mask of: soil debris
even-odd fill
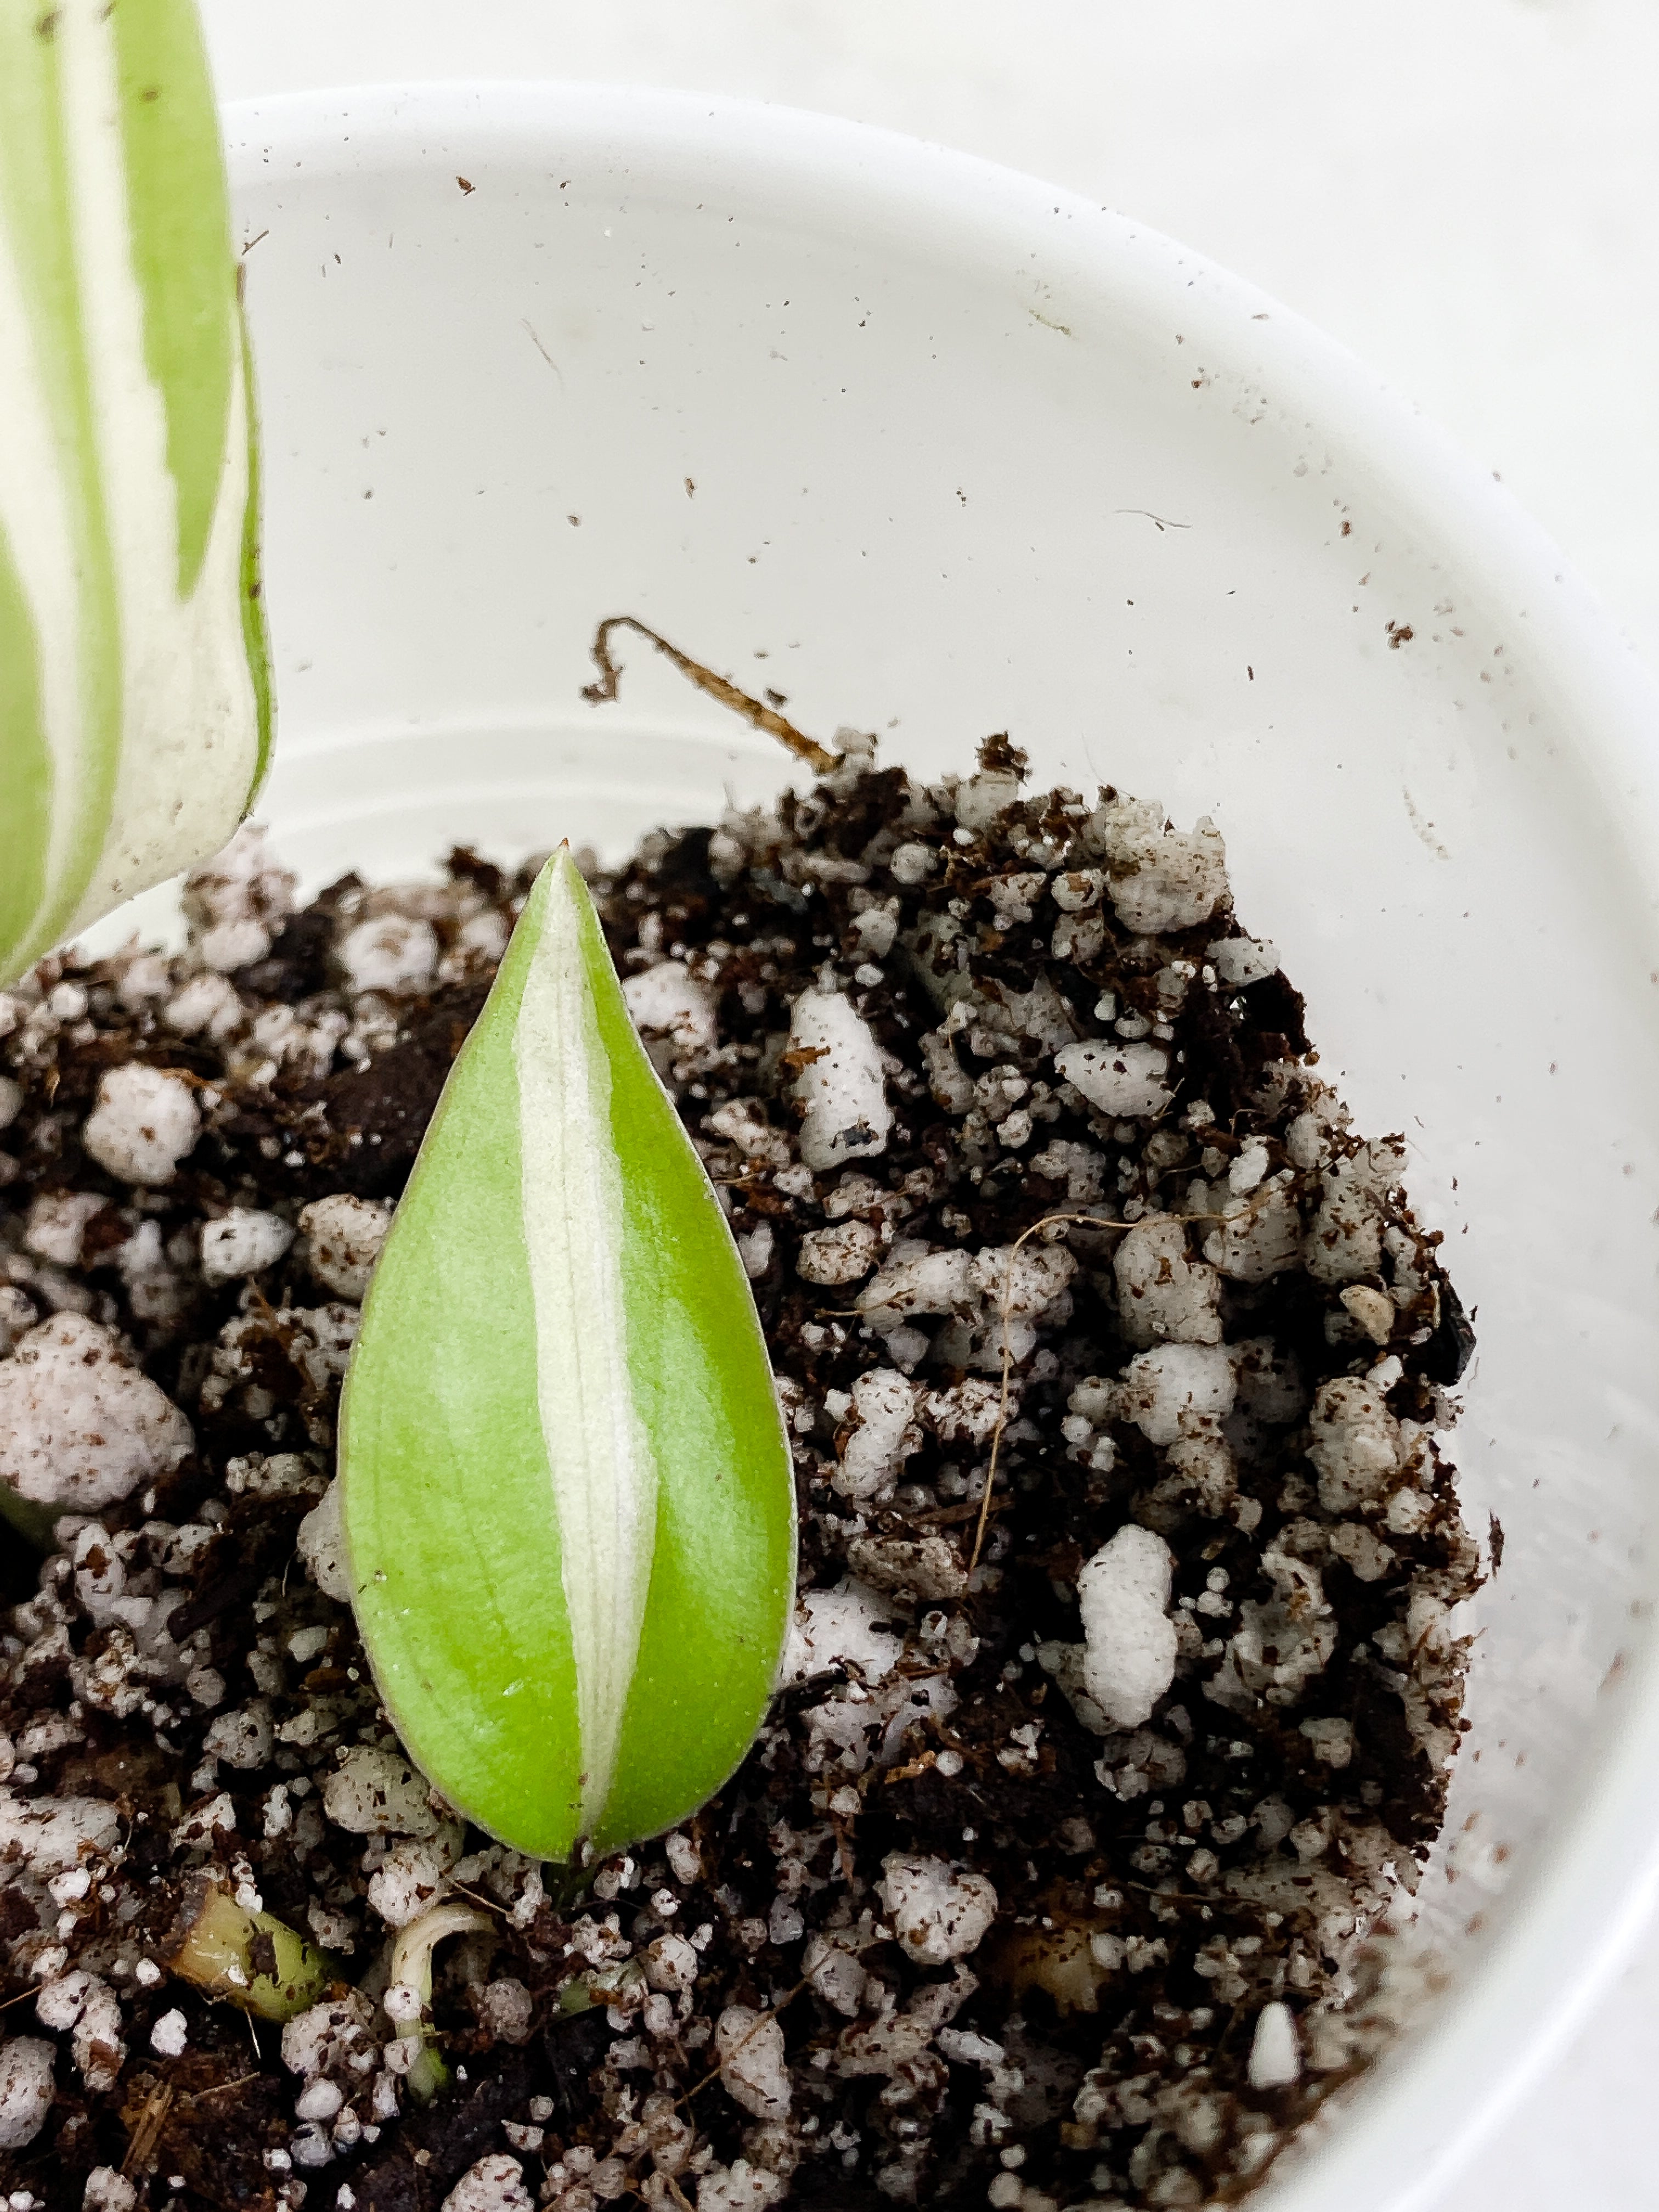
[[[371,887],[347,876],[306,907],[254,829],[192,883],[188,949],[52,959],[0,1001],[0,1472],[56,1532],[38,1578],[20,1540],[0,1645],[0,2191],[20,2212],[339,2206],[341,2212],[586,2212],[636,2195],[658,2212],[932,2204],[1030,2212],[1231,2201],[1386,2033],[1391,2012],[1364,1939],[1437,1833],[1468,1652],[1452,1617],[1480,1571],[1437,1443],[1473,1336],[1404,1189],[1401,1140],[1360,1136],[1317,1066],[1279,957],[1233,915],[1220,835],[1115,793],[1026,794],[1018,750],[992,739],[975,775],[921,787],[851,738],[814,792],[685,832],[654,832],[618,871],[582,857],[638,1024],[724,1200],[763,1315],[796,1455],[802,1598],[777,1702],[744,1768],[692,1822],[591,1869],[584,1887],[468,1830],[401,1758],[355,1634],[329,1499],[337,1396],[384,1225],[532,878],[457,852],[442,883]],[[180,1907],[210,1893],[247,1941],[265,2019],[173,1974]],[[278,1932],[325,1978],[316,2001],[285,2007]],[[398,1943],[430,1960],[430,1997],[393,1976]],[[96,1404],[96,1437],[56,1417],[72,1388]],[[466,1903],[424,1948],[422,1916]]]

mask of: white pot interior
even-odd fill
[[[656,96],[505,87],[334,95],[232,111],[232,163],[268,439],[269,584],[283,720],[264,815],[309,882],[427,869],[456,840],[515,856],[568,837],[619,851],[650,824],[700,819],[783,781],[785,760],[635,648],[617,706],[584,704],[587,642],[600,616],[634,611],[826,738],[840,722],[878,729],[889,756],[927,772],[967,764],[981,734],[1007,728],[1043,782],[1113,783],[1223,828],[1245,924],[1279,945],[1324,1058],[1368,1133],[1405,1130],[1419,1209],[1442,1226],[1481,1342],[1455,1449],[1471,1526],[1503,1523],[1504,1565],[1475,1607],[1471,1720],[1453,1794],[1455,1850],[1424,1892],[1453,1982],[1437,2012],[1269,2195],[1282,2206],[1422,2203],[1436,2175],[1565,2024],[1615,1944],[1651,1861],[1654,1706],[1645,1654],[1658,1310],[1650,1221],[1659,1177],[1650,766],[1637,743],[1647,703],[1611,636],[1515,512],[1322,340],[1166,242],[1032,182],[842,125]]]

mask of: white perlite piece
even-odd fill
[[[246,823],[222,851],[187,877],[181,901],[201,957],[209,969],[228,972],[267,957],[272,946],[271,924],[280,924],[292,910],[297,878],[269,855],[264,827]]]
[[[695,1884],[702,1879],[703,1872],[702,1856],[698,1846],[683,1832],[674,1831],[663,1838],[664,1850],[675,1881],[684,1886]]]
[[[695,1947],[684,1937],[665,1934],[648,1943],[643,1954],[648,1986],[653,1990],[667,1994],[677,1994],[694,1989],[701,1961]]]
[[[1361,1582],[1376,1582],[1388,1574],[1396,1563],[1398,1553],[1371,1529],[1354,1522],[1339,1522],[1331,1531],[1329,1540],[1332,1553],[1345,1562]]]
[[[1351,1285],[1339,1293],[1341,1304],[1371,1340],[1379,1346],[1387,1345],[1393,1333],[1396,1318],[1395,1304],[1387,1293],[1365,1284]]]
[[[783,2178],[739,2156],[729,2170],[716,2162],[697,2180],[696,2212],[768,2212],[768,2208],[781,2203],[790,2193],[790,2184]]]
[[[1223,1418],[1232,1409],[1237,1387],[1234,1367],[1225,1347],[1170,1343],[1140,1354],[1127,1364],[1121,1383],[1124,1412],[1152,1443],[1167,1447]]]
[[[1299,2078],[1302,2065],[1295,2020],[1285,2004],[1274,2001],[1264,2006],[1258,2015],[1248,2062],[1248,2078],[1250,2087],[1263,2090],[1289,2086]]]
[[[489,2153],[470,2167],[443,2201],[442,2212],[534,2212],[535,2199],[525,2185],[523,2169],[519,2160],[506,2153]]]
[[[1230,989],[1239,989],[1279,971],[1279,961],[1276,947],[1266,941],[1241,937],[1218,940],[1206,947],[1206,957],[1213,965],[1218,981]]]
[[[353,1592],[345,1546],[338,1479],[331,1480],[320,1502],[300,1522],[295,1547],[313,1582],[325,1596],[342,1603],[349,1603]]]
[[[127,1063],[106,1071],[100,1081],[96,1103],[82,1128],[82,1143],[88,1155],[116,1178],[137,1187],[156,1187],[171,1182],[179,1162],[192,1150],[200,1134],[201,1119],[191,1086],[182,1077],[137,1063]]]
[[[0,1479],[33,1504],[62,1505],[88,1513],[125,1498],[144,1483],[172,1472],[194,1447],[191,1424],[158,1386],[127,1362],[112,1333],[81,1314],[65,1310],[24,1334],[0,1369]]]
[[[191,1808],[169,1831],[174,1852],[211,1848],[216,1837],[235,1833],[238,1823],[235,1802],[228,1791],[221,1791]]]
[[[793,1053],[820,1055],[800,1067],[793,1094],[805,1109],[799,1141],[802,1162],[816,1172],[823,1172],[854,1158],[884,1152],[894,1115],[887,1097],[880,1050],[871,1030],[842,992],[807,991],[797,1000],[792,1013],[788,1047]]]
[[[717,1004],[708,986],[680,963],[669,958],[623,980],[623,996],[634,1024],[643,1035],[662,1036],[680,1054],[697,1054],[709,1049],[717,1041]]]
[[[1297,1265],[1302,1255],[1303,1229],[1293,1192],[1281,1185],[1240,1195],[1229,1189],[1218,1190],[1212,1200],[1224,1218],[1204,1240],[1204,1258],[1233,1279],[1255,1285]]]
[[[55,2033],[70,2033],[70,2057],[92,2093],[112,2089],[126,2055],[121,2038],[122,2015],[119,2002],[109,1984],[96,1975],[77,1969],[46,1984],[37,1995],[35,2010],[41,2025]]]
[[[1039,1317],[1054,1326],[1070,1315],[1068,1286],[1077,1273],[1077,1261],[1062,1245],[1032,1243],[1022,1246],[982,1247],[971,1261],[971,1274],[991,1322],[988,1342],[970,1352],[971,1362],[994,1370],[1000,1366],[1005,1342],[1011,1360],[1022,1363],[1036,1347]]]
[[[526,1985],[515,1978],[508,1977],[488,1983],[477,1994],[476,2001],[480,2024],[500,2042],[519,2046],[528,2040],[533,2027],[533,2003]]]
[[[345,1193],[335,1193],[307,1206],[299,1215],[300,1231],[306,1237],[311,1274],[337,1297],[359,1304],[366,1296],[372,1273],[389,1231],[392,1209],[388,1202],[364,1200]]]
[[[941,1028],[921,1037],[921,1052],[933,1098],[950,1113],[963,1115],[972,1109],[976,1101],[975,1085],[959,1064],[951,1033]]]
[[[743,2006],[731,2006],[723,2010],[716,2026],[714,2043],[722,2085],[735,2102],[762,2121],[781,2120],[788,2115],[792,2097],[781,2023],[775,2017]]]
[[[82,2212],[133,2212],[137,2202],[137,2185],[116,2169],[109,2166],[99,2166],[91,2170],[87,2178],[82,2197]]]
[[[152,2028],[149,2039],[151,2050],[161,2056],[173,2057],[179,2057],[186,2046],[188,2036],[185,2015],[177,2008],[162,2014]]]
[[[1315,1758],[1334,1770],[1345,1769],[1352,1761],[1355,1743],[1354,1732],[1351,1722],[1342,1717],[1306,1718],[1298,1723],[1299,1733],[1308,1739]]]
[[[902,2011],[882,2010],[876,2016],[843,2030],[837,2038],[832,2062],[835,2073],[842,2079],[882,2075],[890,2081],[902,2079],[978,1986],[977,1978],[958,1965],[951,1981],[922,1984]]]
[[[814,1589],[801,1595],[791,1627],[781,1674],[781,1686],[797,1685],[836,1664],[855,1665],[866,1683],[874,1685],[885,1678],[903,1652],[903,1637],[883,1624],[892,1609],[889,1602],[860,1583],[849,1580],[836,1589]]]
[[[403,1840],[392,1848],[378,1870],[370,1877],[368,1892],[369,1905],[391,1928],[400,1929],[416,1917],[434,1899],[443,1885],[452,1863],[459,1854],[461,1832],[458,1826],[445,1826],[434,1838]]]
[[[437,938],[429,922],[396,914],[382,914],[356,925],[341,942],[337,956],[352,987],[358,991],[406,991],[429,980],[436,968],[439,949]]]
[[[938,1966],[967,1955],[975,1949],[994,1920],[999,1899],[992,1883],[979,1874],[953,1869],[941,1858],[890,1852],[883,1861],[883,1879],[877,1887],[901,1943],[918,1963]]]
[[[0,2043],[0,2149],[21,2148],[34,2139],[51,2109],[53,2095],[54,2045],[42,2039],[20,2035]]]
[[[41,1879],[76,1866],[83,1855],[108,1852],[120,1833],[121,1821],[117,1806],[106,1801],[73,1796],[33,1801],[16,1798],[9,1790],[0,1789],[0,1862],[19,1862]]]
[[[458,954],[478,953],[491,962],[498,962],[505,951],[510,932],[506,918],[495,909],[487,908],[470,915],[461,925],[455,937],[455,948],[441,965],[441,974],[456,963]]]
[[[848,1564],[865,1581],[884,1590],[908,1592],[924,1600],[955,1600],[967,1593],[968,1576],[965,1562],[947,1537],[938,1532],[927,1532],[916,1536],[869,1534],[852,1538],[848,1546]]]
[[[1401,1181],[1405,1164],[1401,1141],[1386,1138],[1364,1146],[1322,1175],[1322,1200],[1306,1235],[1304,1257],[1308,1273],[1317,1280],[1339,1285],[1375,1274],[1380,1264],[1388,1190]]]
[[[295,1230],[277,1215],[257,1209],[231,1208],[223,1217],[204,1224],[201,1239],[201,1262],[204,1279],[211,1283],[222,1283],[258,1273],[283,1257],[295,1240]]]
[[[95,1194],[58,1193],[39,1194],[31,1205],[24,1231],[24,1245],[27,1251],[60,1267],[79,1267],[82,1263],[85,1229],[108,1202]]]
[[[1308,1455],[1318,1474],[1320,1502],[1328,1512],[1341,1515],[1378,1501],[1395,1485],[1403,1450],[1400,1424],[1385,1403],[1384,1392],[1400,1378],[1400,1362],[1390,1359],[1366,1377],[1340,1376],[1324,1382],[1316,1393],[1311,1413]]]
[[[1187,1226],[1167,1215],[1153,1214],[1137,1223],[1120,1241],[1113,1262],[1120,1317],[1130,1344],[1145,1348],[1168,1340],[1213,1346],[1222,1340],[1223,1327],[1219,1310],[1220,1279],[1213,1267],[1189,1258]]]
[[[859,1312],[874,1316],[884,1312],[901,1316],[916,1314],[933,1316],[973,1310],[979,1301],[972,1255],[960,1249],[930,1250],[917,1240],[907,1240],[896,1249],[872,1282],[860,1295],[856,1302]]]
[[[890,1369],[875,1369],[858,1377],[851,1392],[851,1407],[858,1424],[848,1437],[831,1485],[841,1495],[861,1502],[873,1499],[892,1488],[901,1472],[904,1460],[921,1445],[921,1433],[915,1419],[916,1389],[903,1376]]]
[[[319,2078],[308,2082],[295,2100],[295,2115],[301,2122],[331,2119],[338,2113],[344,2101],[341,2086],[325,2078]],[[389,1988],[386,1995],[389,2001],[392,1993]],[[413,2017],[418,2017],[418,2002]]]
[[[925,1393],[921,1401],[925,1420],[942,1443],[985,1443],[991,1437],[1003,1412],[1000,1384],[985,1376],[970,1376],[945,1389]],[[1009,1420],[1018,1418],[1020,1395],[1018,1387],[1011,1383],[1007,1408]]]
[[[1089,1039],[1066,1046],[1054,1057],[1056,1069],[1099,1113],[1113,1118],[1138,1119],[1161,1114],[1174,1096],[1166,1079],[1170,1058],[1164,1047],[1142,1042],[1127,1042]]]
[[[1209,919],[1227,893],[1224,842],[1208,817],[1201,817],[1190,833],[1167,829],[1160,803],[1121,799],[1103,805],[1090,818],[1086,836],[1107,860],[1110,878],[1108,895],[1124,927],[1140,935],[1158,935],[1194,927]]]
[[[1021,778],[1012,769],[982,768],[959,785],[954,798],[957,822],[964,829],[976,832],[988,829],[1006,808],[1018,801]]]
[[[1100,870],[1090,868],[1066,872],[1054,876],[1049,886],[1054,903],[1063,913],[1073,914],[1091,910],[1098,905],[1101,897],[1103,880]]]
[[[1147,1720],[1172,1681],[1178,1646],[1176,1627],[1167,1616],[1174,1557],[1163,1538],[1133,1523],[1120,1529],[1084,1566],[1077,1584],[1085,1637],[1083,1680],[1087,1695],[1115,1726],[1133,1729]]]
[[[204,1760],[220,1760],[238,1771],[252,1771],[268,1764],[273,1747],[273,1730],[270,1712],[261,1700],[247,1706],[234,1708],[216,1717],[203,1737]]]
[[[838,1286],[860,1280],[873,1266],[880,1250],[880,1233],[870,1224],[851,1218],[808,1233],[801,1238],[796,1271],[805,1281],[824,1286]]]
[[[369,2027],[374,2016],[371,2003],[354,1989],[342,1998],[325,2000],[298,2014],[283,2027],[280,2048],[284,2067],[307,2081],[345,2069],[371,2046]]]
[[[802,1957],[802,1975],[823,2001],[849,2019],[858,2016],[868,1983],[868,1975],[853,1948],[857,1936],[843,1931],[826,1933],[815,1932],[808,1937]]]
[[[195,1036],[205,1033],[210,1041],[220,1042],[235,1031],[245,1019],[245,1011],[236,989],[226,976],[210,972],[193,975],[168,1001],[162,1012],[163,1024],[178,1035]]]
[[[349,1832],[364,1835],[398,1834],[420,1838],[433,1836],[440,1824],[428,1801],[426,1785],[406,1760],[392,1753],[369,1746],[354,1749],[323,1787],[323,1808],[330,1821]]]
[[[738,1235],[736,1241],[746,1274],[750,1280],[757,1280],[764,1276],[772,1261],[775,1242],[774,1231],[769,1223],[763,1221],[753,1231]]]

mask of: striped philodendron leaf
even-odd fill
[[[0,0],[0,984],[76,928],[222,845],[251,802],[270,747],[270,696],[257,570],[257,490],[252,388],[238,295],[218,125],[193,0]]]
[[[357,1616],[381,1696],[410,1756],[448,1799],[488,1832],[536,1857],[568,1859],[586,1843],[601,1850],[662,1831],[705,1802],[744,1756],[770,1696],[794,1595],[794,1501],[790,1456],[750,1285],[714,1189],[633,1029],[591,899],[568,852],[557,854],[537,879],[485,1006],[449,1077],[376,1269],[346,1384],[338,1435],[342,1509]]]

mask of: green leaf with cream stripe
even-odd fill
[[[770,1695],[793,1602],[795,1529],[790,1456],[754,1299],[714,1191],[633,1029],[591,899],[567,851],[538,877],[485,1006],[451,1073],[376,1269],[343,1398],[339,1451],[343,1512],[357,1615],[380,1691],[409,1754],[449,1800],[493,1835],[535,1856],[566,1859],[661,1832],[704,1802],[746,1753]]]
[[[0,0],[0,982],[125,898],[221,848],[251,803],[268,757],[271,711],[257,555],[256,424],[217,123],[193,0]]]

